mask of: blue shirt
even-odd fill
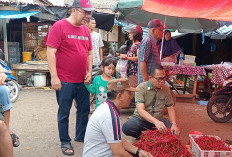
[[[159,50],[158,42],[155,38],[150,35],[146,36],[141,42],[139,50],[138,65],[138,84],[142,83],[143,81],[143,80],[140,69],[140,62],[146,62],[147,68],[147,72],[148,76],[151,75],[153,68],[155,65],[159,65],[161,64]]]

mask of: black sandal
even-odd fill
[[[68,155],[69,156],[74,155],[74,151],[72,145],[70,144],[63,144],[65,145],[61,145],[62,152],[64,155]],[[72,151],[73,152],[66,152],[68,149]]]
[[[19,137],[14,133],[11,134],[11,135],[13,146],[14,147],[18,147],[20,144]],[[17,143],[16,144],[16,142],[17,142]]]

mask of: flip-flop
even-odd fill
[[[61,145],[62,152],[64,155],[68,155],[69,156],[74,155],[74,151],[72,145],[70,144],[63,144],[65,145]],[[65,152],[69,149],[70,150],[72,150],[72,152]]]
[[[20,144],[19,137],[14,133],[11,134],[11,135],[13,146],[14,147],[18,147]],[[16,142],[17,142],[17,143],[16,144]]]

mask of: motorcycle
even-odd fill
[[[18,83],[17,84],[17,79],[13,76],[11,74],[11,70],[7,64],[6,62],[1,59],[0,60],[0,64],[4,69],[5,74],[7,75],[7,78],[4,84],[5,85],[7,86],[10,94],[10,98],[11,102],[15,102],[18,99],[19,95],[20,87]]]
[[[231,74],[229,77],[227,77],[223,85],[223,87],[215,91],[209,101],[207,105],[207,111],[208,115],[213,121],[217,122],[224,123],[228,121],[232,118],[232,71]]]

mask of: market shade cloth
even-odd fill
[[[230,0],[143,0],[143,4],[142,9],[149,12],[161,14],[171,16],[181,17],[192,18],[201,18],[213,20],[224,21],[232,21],[232,1]]]
[[[0,19],[8,19],[13,18],[11,19],[22,18],[32,16],[40,12],[38,11],[27,11],[23,12],[10,10],[0,10]]]
[[[151,3],[147,4],[146,0],[120,0],[117,4],[117,6],[113,9],[115,10],[119,10],[127,21],[136,24],[143,26],[147,26],[147,23],[152,19],[159,19],[164,22],[165,16],[166,18],[166,26],[171,29],[178,29],[179,32],[188,33],[201,33],[203,29],[204,32],[208,32],[212,31],[216,29],[220,26],[215,20],[203,19],[201,17],[185,16],[188,15],[181,10],[186,10],[184,7],[185,3],[189,4],[191,3],[195,4],[196,3],[200,3],[196,0],[191,1],[187,0],[184,0],[180,1],[174,0],[164,1],[160,0],[148,1]],[[197,12],[193,9],[189,9],[189,12]],[[207,6],[206,4],[204,9],[207,10]],[[149,8],[146,6],[150,4]],[[208,1],[209,4],[212,1]],[[199,7],[196,5],[192,5],[194,6]],[[146,9],[146,11],[144,10],[142,9]],[[198,12],[200,12],[199,9]],[[177,14],[172,14],[175,13]]]

